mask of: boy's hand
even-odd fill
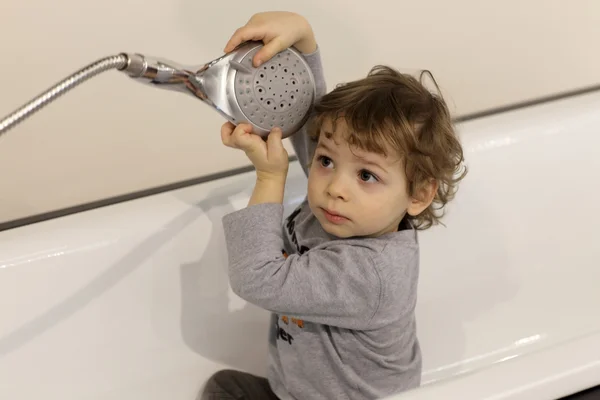
[[[264,12],[253,15],[245,25],[236,30],[227,43],[224,50],[226,54],[242,43],[250,40],[261,41],[265,44],[256,54],[253,60],[256,67],[269,60],[278,53],[293,46],[302,53],[313,53],[318,47],[311,27],[307,20],[300,15],[290,12]],[[259,136],[253,133],[250,124],[240,124],[236,126],[228,122],[222,125],[221,132],[222,142],[227,146],[243,150],[254,165],[257,173],[257,179],[262,182],[275,182],[280,183],[286,179],[289,164],[288,155],[282,143],[282,133],[280,129],[276,128],[271,131],[266,142]]]
[[[259,180],[270,180],[285,181],[287,175],[289,164],[288,154],[282,143],[282,131],[278,128],[274,128],[269,134],[266,143],[262,137],[252,133],[252,127],[248,124],[242,123],[236,126],[229,122],[223,125],[221,129],[221,135],[223,144],[229,147],[240,149],[244,151],[254,166]]]
[[[317,46],[311,26],[305,18],[297,14],[290,12],[278,12],[265,12],[254,14],[245,25],[236,30],[226,45],[224,50],[226,53],[232,51],[235,47],[244,42],[250,40],[263,41],[264,45],[256,54],[253,61],[256,67],[272,58],[276,54],[288,48],[293,46],[299,51],[303,53],[311,53],[315,51]]]

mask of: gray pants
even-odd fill
[[[267,379],[239,371],[231,370],[222,370],[213,375],[206,384],[204,390],[198,400],[253,400],[258,399],[263,400],[278,400],[277,396],[272,392]]]

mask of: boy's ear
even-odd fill
[[[433,179],[421,185],[420,185],[412,197],[407,210],[407,213],[412,216],[417,216],[429,207],[433,201],[437,192],[439,186],[436,180]]]

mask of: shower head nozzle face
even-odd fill
[[[275,127],[281,128],[284,138],[298,131],[306,121],[314,101],[315,91],[315,85],[312,73],[304,58],[295,50],[291,48],[278,53],[268,61],[257,68],[253,65],[253,57],[262,45],[255,45],[240,58],[235,61],[242,65],[235,66],[234,97],[236,108],[240,110],[246,120],[254,125],[259,134],[264,136]]]

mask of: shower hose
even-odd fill
[[[111,56],[100,59],[90,64],[69,76],[34,98],[0,121],[0,138],[9,130],[63,94],[91,78],[105,71],[113,69],[123,70],[127,65],[129,57],[125,54],[118,54],[120,55]]]

